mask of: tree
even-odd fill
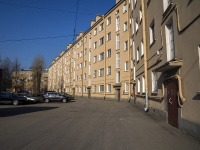
[[[15,92],[18,90],[21,85],[20,81],[21,79],[20,78],[20,74],[19,73],[21,69],[21,64],[17,58],[13,61],[13,75],[12,73],[13,77],[13,81],[12,79],[13,83],[12,83],[15,89]]]
[[[13,69],[12,60],[11,62],[10,58],[6,57],[5,59],[1,59],[0,57],[0,68],[4,69],[3,70],[3,82],[4,90],[9,89],[12,87],[12,75]]]
[[[42,75],[45,65],[44,57],[40,55],[37,55],[34,59],[32,65],[31,70],[32,68],[33,82],[33,90],[34,94],[37,94],[37,96],[40,92],[41,79]]]

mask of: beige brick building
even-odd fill
[[[61,53],[59,57],[54,60],[49,68],[49,90],[64,91],[76,96],[118,100],[126,100],[131,99],[136,104],[145,110],[165,120],[173,126],[179,128],[188,132],[195,137],[200,138],[200,83],[200,18],[200,8],[200,1],[196,0],[117,0],[115,5],[104,15],[96,15],[96,19],[91,22],[91,27],[84,33],[81,32],[74,43],[68,45],[66,50]]]

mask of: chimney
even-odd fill
[[[102,16],[101,15],[97,14],[96,17],[96,23]]]
[[[91,20],[91,28],[95,23],[96,21],[95,20]]]

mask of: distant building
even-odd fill
[[[22,68],[22,70],[16,73],[17,72],[13,72],[12,79],[12,88],[13,88],[15,92],[24,91],[34,92],[33,91],[33,81],[32,70],[23,70]],[[44,70],[41,78],[41,90],[47,90],[48,82],[48,71],[46,70]]]
[[[64,91],[79,97],[119,100],[126,100],[130,99],[147,112],[149,112],[163,119],[173,126],[186,131],[195,137],[200,138],[200,69],[200,8],[200,0],[120,0],[116,0],[116,5],[103,15],[96,15],[96,19],[91,21],[91,27],[85,32],[80,32],[74,43],[68,44],[67,50],[61,52],[59,56],[54,60],[49,68],[48,77],[48,90]]]

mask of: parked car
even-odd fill
[[[28,94],[24,93],[19,93],[16,95],[18,95],[20,99],[25,101],[27,103],[37,103],[37,99]]]
[[[17,105],[21,102],[24,102],[24,100],[22,100],[18,97],[19,96],[14,93],[8,92],[1,91],[3,92],[0,92],[0,103],[9,104]]]
[[[67,96],[60,93],[54,92],[47,92],[42,96],[44,97],[44,101],[47,103],[51,101],[61,101],[65,103],[69,101],[70,100],[68,96],[67,98]]]

